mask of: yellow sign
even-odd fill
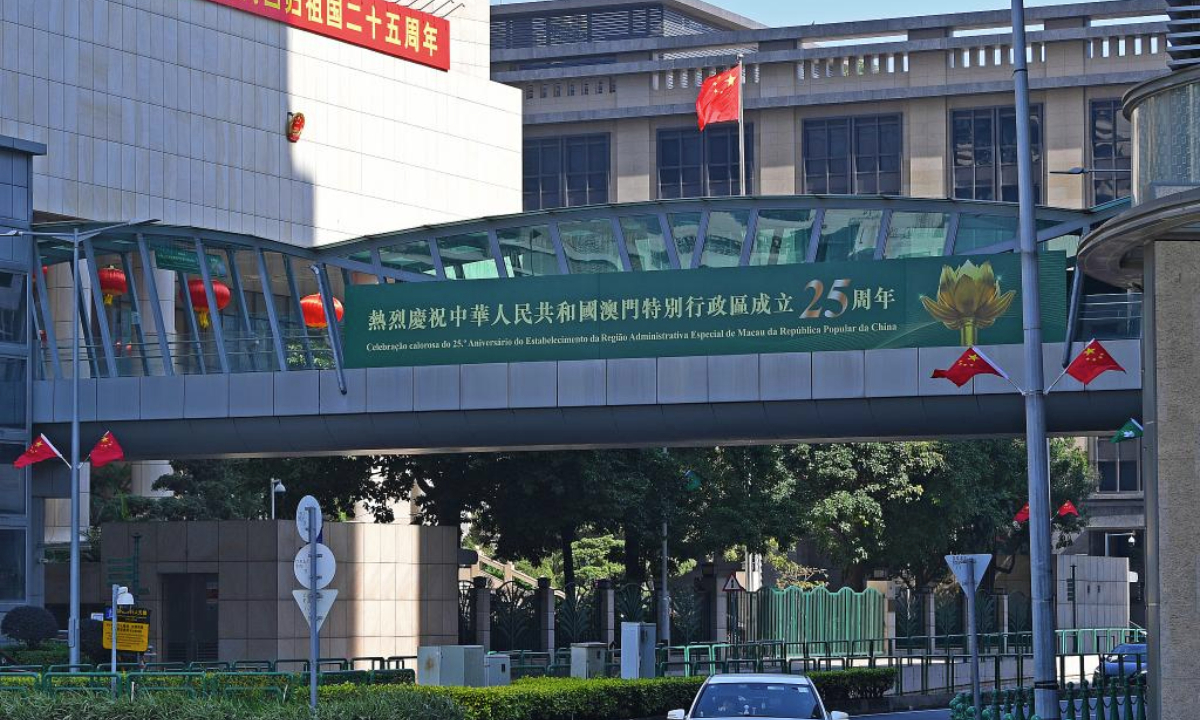
[[[117,623],[117,650],[121,652],[134,652],[143,653],[148,650],[149,626],[148,622],[128,622],[120,619]],[[107,620],[103,624],[103,648],[108,650],[112,649],[112,622]]]

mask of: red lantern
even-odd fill
[[[98,271],[99,282],[103,295],[103,301],[106,306],[112,305],[114,297],[125,295],[128,291],[128,284],[126,275],[123,271],[111,266]]]
[[[207,296],[202,279],[196,278],[188,281],[188,291],[198,318],[200,329],[207,329],[211,326],[210,313]],[[229,303],[231,299],[231,292],[229,287],[220,281],[213,279],[212,284],[213,293],[218,312],[224,309]]]
[[[289,113],[287,128],[287,138],[290,143],[297,143],[300,139],[306,124],[306,120],[303,113],[298,112],[294,113]]]
[[[328,327],[322,298],[318,293],[302,298],[301,304],[305,325],[310,328],[321,329]],[[341,321],[344,314],[343,304],[336,298],[333,298],[334,310],[337,321]]]

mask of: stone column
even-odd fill
[[[615,590],[611,580],[603,579],[597,581],[595,589],[598,607],[599,640],[611,648],[616,642],[618,629],[616,625]]]
[[[549,578],[538,578],[538,583],[536,599],[538,639],[538,648],[551,653],[555,648],[555,595]]]
[[[726,642],[728,638],[727,595],[722,590],[724,580],[717,572],[716,566],[712,563],[704,563],[701,568],[702,575],[701,579],[702,591],[710,598],[708,615],[706,619],[709,639],[713,642]]]
[[[486,653],[491,650],[490,608],[491,600],[491,590],[488,576],[477,576],[473,582],[474,601],[473,605],[475,636],[475,644],[481,645]]]

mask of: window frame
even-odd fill
[[[524,138],[522,149],[522,203],[524,212],[530,212],[609,203],[612,193],[612,154],[611,133],[588,133],[582,134]],[[571,153],[582,148],[585,166],[581,171],[570,166]],[[556,153],[556,166],[553,170],[547,169],[543,157],[546,152]],[[533,149],[537,150],[537,171],[530,173],[527,168]],[[592,167],[592,151],[600,151],[604,159],[601,167]],[[584,192],[584,202],[572,202],[574,193]],[[582,189],[571,185],[579,179],[583,179]],[[603,176],[602,183],[594,186],[591,180]],[[556,187],[552,190],[545,190],[551,178]],[[537,198],[536,206],[529,203],[531,195]],[[531,187],[531,179],[537,179],[536,190]]]
[[[1004,162],[1006,151],[1015,153],[1015,145],[1004,144],[1003,125],[1007,116],[1012,116],[1014,124],[1014,139],[1016,110],[1014,105],[996,105],[990,106],[957,107],[949,109],[947,120],[947,177],[950,200],[978,200],[988,202],[1016,202],[1017,198],[1004,200],[1004,187],[1018,188],[1015,183],[1004,183],[1005,169],[1016,172],[1016,162]],[[990,124],[991,142],[989,148],[992,158],[990,165],[975,164],[958,166],[957,159],[956,125],[961,114],[970,114],[972,125],[972,160],[979,156],[976,123],[986,119]],[[1036,119],[1036,127],[1034,149],[1034,175],[1036,187],[1035,204],[1044,205],[1047,191],[1046,174],[1045,109],[1042,103],[1031,104],[1031,119]],[[978,198],[979,168],[990,167],[992,197]],[[958,170],[974,169],[970,196],[958,194],[959,185],[957,181]]]
[[[1104,204],[1132,196],[1132,170],[1133,134],[1132,123],[1124,117],[1122,100],[1118,98],[1091,99],[1089,106],[1087,148],[1091,171],[1088,192],[1088,198],[1092,206]],[[1107,157],[1097,156],[1097,111],[1108,110],[1112,112],[1113,121],[1112,154]],[[1116,192],[1114,197],[1101,200],[1098,192],[1101,182],[1113,182]],[[1122,142],[1129,144],[1129,151],[1123,158],[1118,154],[1116,148]],[[1119,139],[1119,133],[1123,124],[1128,133],[1123,140]],[[1122,186],[1126,189],[1126,194],[1120,194]],[[1111,167],[1101,168],[1100,164],[1107,164]]]
[[[899,112],[863,115],[804,118],[800,127],[801,138],[799,178],[805,194],[866,195],[899,196],[904,195],[904,160],[905,156],[904,137],[904,114]],[[845,160],[845,192],[831,191],[829,165],[837,159],[828,148],[832,145],[830,141],[830,127],[840,123],[844,125],[846,151]],[[874,170],[859,171],[859,161],[869,159],[865,154],[860,158],[860,131],[872,125],[875,131],[876,151],[868,157],[874,162]],[[898,147],[895,154],[896,164],[895,170],[883,170],[884,158],[892,155],[883,151],[883,124],[894,121]],[[814,144],[809,142],[809,133],[821,131],[824,125],[826,154],[823,158],[810,156],[810,150]],[[817,173],[810,173],[809,163],[826,162],[824,189],[816,188],[810,180]],[[896,190],[880,191],[882,175],[896,175]],[[862,177],[874,174],[875,189],[862,189]]]
[[[738,130],[736,124],[711,126],[702,132],[694,127],[666,127],[657,129],[655,136],[656,143],[654,181],[657,200],[715,197],[737,197],[740,186],[740,171],[734,172],[738,167]],[[730,159],[724,164],[729,179],[714,181],[728,185],[728,193],[717,194],[713,193],[713,142],[722,142],[726,143],[725,152]],[[755,123],[746,123],[746,172],[747,196],[754,194],[756,188]],[[664,194],[664,172],[678,171],[678,194]],[[664,161],[665,146],[670,142],[679,142],[679,164],[667,165]],[[685,162],[684,141],[696,141],[699,146],[699,163]],[[685,170],[695,173],[698,192],[691,195],[685,188],[692,182],[685,179]]]
[[[1097,439],[1095,448],[1094,463],[1098,478],[1096,494],[1105,496],[1122,495],[1144,492],[1144,487],[1141,464],[1141,440],[1111,443],[1102,439]],[[1112,490],[1103,488],[1104,476],[1102,464],[1113,464],[1115,486]],[[1135,475],[1133,488],[1125,488],[1123,480],[1123,466],[1131,462],[1133,466]],[[1110,450],[1113,457],[1102,457]]]

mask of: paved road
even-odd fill
[[[858,715],[852,716],[854,720],[949,720],[950,716],[950,709],[937,709],[934,710],[908,711],[884,714]]]

